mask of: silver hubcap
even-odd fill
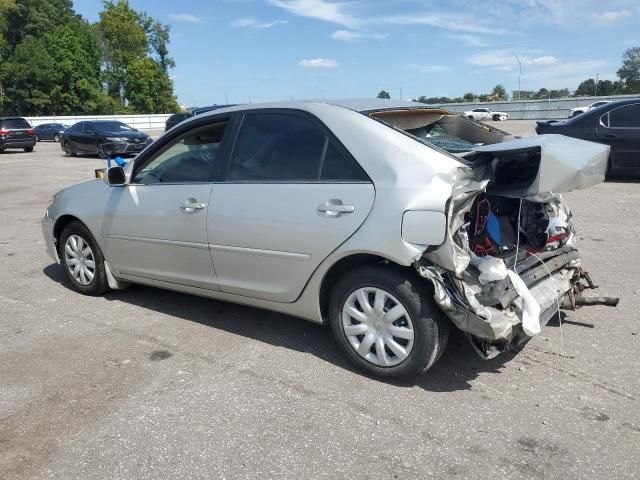
[[[72,235],[67,238],[64,249],[65,251],[65,263],[74,280],[83,285],[89,285],[93,280],[96,268],[94,255],[88,243],[83,238],[78,235]]]
[[[405,360],[412,350],[414,342],[414,330],[409,314],[401,303],[389,293],[384,290],[374,287],[363,287],[353,292],[347,299],[342,310],[342,327],[348,341],[357,353],[371,363],[383,367],[394,366]]]

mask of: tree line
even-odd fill
[[[74,11],[72,0],[0,0],[0,115],[54,115],[154,113],[176,112],[179,108],[173,92],[173,84],[168,71],[176,65],[168,53],[169,27],[152,18],[145,12],[134,11],[126,0],[104,0],[98,21],[92,24]]]
[[[473,102],[484,102],[514,100],[543,100],[573,97],[592,96],[629,95],[640,94],[640,46],[624,51],[622,58],[622,66],[617,72],[618,81],[598,80],[590,78],[581,82],[573,93],[568,88],[558,89],[541,88],[537,91],[531,90],[512,91],[510,98],[503,85],[496,85],[490,93],[480,94],[469,92],[460,97],[431,97],[421,96],[412,100],[423,103],[434,104]],[[391,98],[390,94],[382,89],[378,94],[377,98]]]

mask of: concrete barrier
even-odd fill
[[[28,122],[33,126],[49,123],[59,123],[72,125],[81,121],[104,120],[115,120],[120,121],[136,129],[143,130],[153,130],[160,129],[164,130],[166,121],[171,114],[151,114],[147,115],[109,115],[87,116],[57,116],[35,117],[25,117]]]
[[[567,118],[571,108],[586,106],[600,100],[620,100],[630,98],[638,98],[640,95],[619,95],[617,96],[577,97],[557,99],[516,101],[503,102],[463,103],[433,104],[436,106],[459,113],[476,108],[489,108],[496,111],[500,111],[508,113],[511,119],[518,120],[559,119]]]

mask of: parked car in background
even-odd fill
[[[191,109],[190,112],[182,112],[174,114],[169,117],[166,122],[165,128],[165,132],[169,130],[176,125],[187,119],[192,117],[198,115],[214,110],[235,106],[237,104],[230,104],[226,105],[215,105],[203,107],[199,107]]]
[[[22,149],[26,152],[32,152],[36,141],[33,129],[26,119],[19,117],[0,117],[0,154],[7,149]]]
[[[38,141],[51,140],[59,143],[65,130],[69,128],[69,125],[58,123],[50,123],[46,124],[41,124],[33,128],[37,143]]]
[[[414,377],[433,365],[444,352],[451,322],[462,330],[483,359],[507,350],[518,350],[554,316],[565,297],[579,304],[587,273],[582,270],[570,213],[559,194],[603,181],[609,147],[555,135],[515,139],[448,111],[410,102],[370,100],[332,102],[284,102],[239,106],[196,116],[174,127],[125,167],[109,167],[103,181],[90,181],[60,191],[50,200],[42,226],[48,253],[60,264],[74,290],[90,296],[140,283],[273,310],[330,325],[339,346],[354,365],[381,377]],[[446,134],[456,156],[432,141]]]
[[[584,113],[569,119],[557,121],[553,120],[537,122],[536,133],[541,134],[559,134],[609,145],[610,149],[608,164],[608,174],[640,176],[640,98],[605,103],[596,109],[592,108]]]
[[[107,157],[104,148],[107,144],[111,153],[118,155],[127,155],[141,152],[144,148],[152,142],[150,136],[131,127],[119,121],[111,120],[102,120],[98,121],[82,121],[75,124],[64,132],[61,141],[61,147],[67,156],[75,156],[79,154],[96,154],[103,158]]]
[[[462,115],[472,120],[480,120],[478,121],[486,120],[501,121],[509,119],[509,114],[504,112],[494,111],[488,108],[476,108],[476,109],[465,111]]]
[[[606,101],[601,101],[595,102],[589,105],[580,107],[576,107],[569,110],[569,117],[573,117],[581,114],[594,108],[597,108],[610,103],[612,102],[608,100],[604,100]]]

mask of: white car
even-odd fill
[[[569,117],[573,117],[583,113],[590,110],[591,109],[600,107],[607,104],[611,103],[611,101],[606,100],[608,101],[601,101],[595,102],[587,106],[577,107],[569,110]]]
[[[463,116],[472,120],[488,120],[501,121],[509,119],[509,114],[502,112],[494,111],[488,108],[477,108],[472,110],[463,112]]]

